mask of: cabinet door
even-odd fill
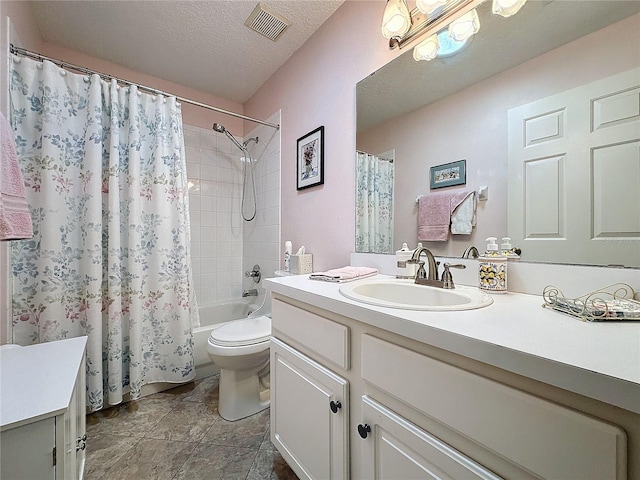
[[[1,460],[0,465],[0,479],[5,480],[40,480],[49,479],[54,480],[56,476],[56,470],[54,458],[54,449],[56,442],[55,418],[51,417],[2,432],[0,439]]]
[[[348,479],[348,382],[344,379],[280,341],[272,338],[271,343],[271,439],[287,462],[300,478],[317,479]]]
[[[364,478],[374,480],[393,480],[436,479],[440,480],[475,479],[496,480],[500,478],[488,470],[430,434],[414,425],[369,397],[365,395],[362,399],[363,405],[363,423],[359,425],[359,434],[363,437],[361,446]]]

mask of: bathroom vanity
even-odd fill
[[[385,479],[412,478],[613,479],[640,478],[640,325],[633,323],[588,323],[542,308],[542,297],[511,293],[495,296],[492,306],[475,310],[439,312],[403,310],[372,306],[347,299],[339,293],[339,285],[311,280],[304,276],[268,280],[272,296],[271,390],[271,441],[300,478],[330,478]]]
[[[86,441],[86,425],[85,352],[87,337],[78,337],[70,339],[45,343],[24,347],[0,350],[1,369],[0,374],[0,441],[1,455],[0,478],[9,480],[16,479],[38,480],[43,479],[82,479],[84,470]]]

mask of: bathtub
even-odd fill
[[[243,299],[239,300],[234,300],[199,306],[200,326],[193,329],[194,343],[194,357],[196,372],[196,379],[204,378],[219,372],[219,368],[213,364],[207,353],[207,341],[211,333],[212,327],[216,324],[233,320],[245,318],[259,307],[259,306]]]

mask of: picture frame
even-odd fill
[[[321,126],[316,129],[297,139],[297,190],[301,190],[323,184],[324,182],[324,126]]]
[[[430,189],[434,189],[451,186],[466,184],[466,159],[457,161],[431,167],[430,168]]]

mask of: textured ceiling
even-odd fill
[[[245,26],[244,23],[257,4],[257,1],[233,0],[183,1],[35,1],[30,4],[44,41],[62,46],[154,76],[241,103],[247,101],[260,87],[335,11],[344,1],[267,0],[260,2],[272,11],[290,20],[292,24],[275,43]]]

